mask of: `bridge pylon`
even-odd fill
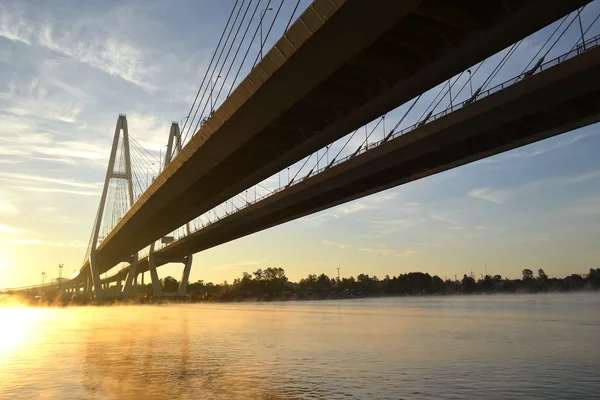
[[[124,114],[120,114],[116,124],[113,142],[101,198],[92,233],[88,256],[89,260],[91,280],[91,285],[85,284],[87,291],[91,292],[92,286],[95,293],[95,297],[100,298],[105,296],[104,290],[100,276],[100,270],[96,256],[96,250],[106,206],[107,198],[110,184],[112,180],[122,180],[126,181],[128,207],[132,206],[134,201],[132,171],[128,129],[126,117]],[[128,295],[131,291],[131,286],[134,276],[136,276],[137,254],[133,256],[130,269],[123,290],[123,294]],[[117,156],[119,156],[120,165],[117,165]],[[116,171],[115,167],[120,167]]]
[[[155,241],[150,246],[148,257],[148,263],[154,297],[158,297],[171,295],[181,296],[185,295],[190,275],[193,258],[192,253],[182,258],[174,259],[165,259],[156,257],[155,252]],[[177,292],[171,294],[163,293],[157,272],[157,268],[161,265],[172,262],[179,262],[184,264],[184,267],[181,279]],[[170,163],[172,159],[182,148],[182,144],[180,128],[178,122],[173,122],[170,129],[169,137],[163,165],[163,170]],[[190,234],[189,221],[185,226],[186,235]]]

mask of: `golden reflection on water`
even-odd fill
[[[392,299],[327,302],[257,304],[133,306],[47,308],[0,307],[0,399],[213,399],[217,400],[370,399],[419,399],[448,398],[447,394],[459,394],[458,398],[480,398],[483,391],[488,399],[525,398],[533,392],[539,398],[552,397],[585,399],[598,382],[594,371],[600,370],[600,348],[595,344],[600,333],[600,297],[490,297],[478,299]]]
[[[82,351],[84,357],[82,382],[88,393],[102,393],[106,398],[117,399],[213,398],[228,399],[295,399],[295,397],[266,393],[258,386],[253,386],[239,377],[244,375],[243,362],[250,362],[252,370],[261,369],[258,360],[247,359],[235,360],[235,355],[231,354],[226,340],[216,338],[212,341],[207,340],[205,332],[196,337],[190,337],[190,321],[187,312],[173,308],[156,307],[153,311],[154,318],[148,319],[124,309],[121,322],[128,325],[130,329],[107,330],[104,321],[98,321],[95,317],[88,319],[92,326],[87,332]],[[220,325],[220,329],[225,328],[227,332],[240,322],[237,318]],[[202,317],[209,321],[220,320],[211,312],[204,312]],[[241,360],[240,368],[232,370],[231,366]],[[197,327],[205,324],[195,321]]]
[[[12,306],[8,307],[0,307],[0,362],[7,360],[13,354],[25,350],[30,345],[39,324],[42,311],[41,309],[29,308],[18,306]]]

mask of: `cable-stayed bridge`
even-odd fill
[[[260,52],[247,76],[225,96],[221,94],[235,61],[218,63],[224,54],[244,54],[242,43],[234,38],[245,29],[243,15],[260,9],[260,2],[236,3],[215,53],[201,87],[182,128],[175,122],[171,129],[164,161],[153,162],[129,135],[125,116],[119,116],[103,194],[86,258],[79,273],[69,283],[101,297],[107,284],[123,281],[122,294],[128,295],[137,275],[150,270],[155,295],[161,295],[156,268],[169,262],[185,263],[179,294],[184,294],[194,253],[339,204],[597,122],[600,113],[600,43],[593,27],[597,18],[586,26],[580,20],[589,1],[458,1],[429,0],[400,2],[349,0],[315,0],[263,56],[261,36]],[[496,85],[491,85],[526,37],[553,23],[543,46],[513,78]],[[578,32],[568,50],[551,59],[547,56],[559,42],[572,36],[567,32]],[[423,94],[439,86],[438,94],[417,119],[413,114],[425,102]],[[405,111],[392,129],[386,129],[386,116],[399,106]],[[139,168],[155,170],[155,179],[145,181]],[[100,276],[124,261],[125,266],[104,280]],[[275,188],[268,189],[265,180],[279,180]],[[261,24],[268,7],[259,12]],[[284,175],[298,162],[293,175]],[[222,86],[216,83],[223,72]]]

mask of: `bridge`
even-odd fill
[[[519,75],[488,90],[484,84],[461,101],[452,98],[453,78],[475,65],[510,47],[507,56],[524,38],[558,20],[573,23],[589,1],[495,0],[489,2],[428,0],[399,2],[347,0],[315,0],[217,108],[212,110],[184,147],[179,124],[172,125],[163,169],[147,188],[134,197],[133,171],[126,116],[119,116],[104,188],[86,259],[77,275],[69,281],[71,291],[83,290],[101,298],[110,283],[124,281],[122,295],[129,295],[138,274],[150,271],[154,294],[163,296],[155,269],[172,261],[186,264],[178,294],[184,295],[192,261],[192,254],[343,203],[597,122],[600,114],[600,37],[582,34],[571,50],[547,62],[543,56]],[[384,132],[383,139],[369,143],[369,138],[348,156],[317,164],[302,178],[295,177],[263,197],[234,208],[233,198],[296,162],[319,158],[319,151],[373,121],[384,121],[386,113],[411,102],[408,114],[424,92],[447,82],[450,103],[446,109],[434,115],[433,110],[409,127]],[[105,237],[100,237],[101,226],[106,226],[107,201],[112,183],[119,179],[127,210],[122,207]],[[196,227],[193,220],[225,204],[225,214]],[[123,262],[127,265],[103,280],[101,276]],[[167,236],[178,228],[183,233],[177,238]],[[170,238],[163,246],[155,242],[165,237]]]

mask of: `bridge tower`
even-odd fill
[[[150,247],[148,258],[148,265],[152,283],[153,295],[157,297],[168,295],[162,291],[157,271],[158,266],[173,262],[179,262],[184,264],[184,268],[179,286],[177,292],[173,295],[181,296],[185,295],[189,279],[193,258],[192,253],[182,258],[174,259],[168,259],[160,258],[155,255],[155,242],[153,242]],[[181,134],[178,122],[173,122],[170,129],[169,137],[163,165],[163,171],[172,159],[182,148]],[[190,235],[190,226],[187,222],[185,226],[186,235]]]
[[[132,171],[128,130],[126,117],[124,114],[120,114],[117,121],[114,136],[111,152],[108,165],[103,190],[93,229],[88,253],[90,269],[91,285],[87,277],[85,285],[88,292],[91,292],[92,286],[97,298],[105,297],[104,291],[100,276],[100,270],[96,256],[96,252],[102,223],[105,211],[109,187],[112,180],[126,180],[128,208],[132,206],[134,201],[133,188]],[[133,278],[136,274],[137,258],[137,252],[130,260],[123,260],[131,262],[131,266],[121,293],[126,296],[130,294]],[[122,165],[117,165],[117,156],[120,155]],[[114,168],[118,166],[118,171]]]

